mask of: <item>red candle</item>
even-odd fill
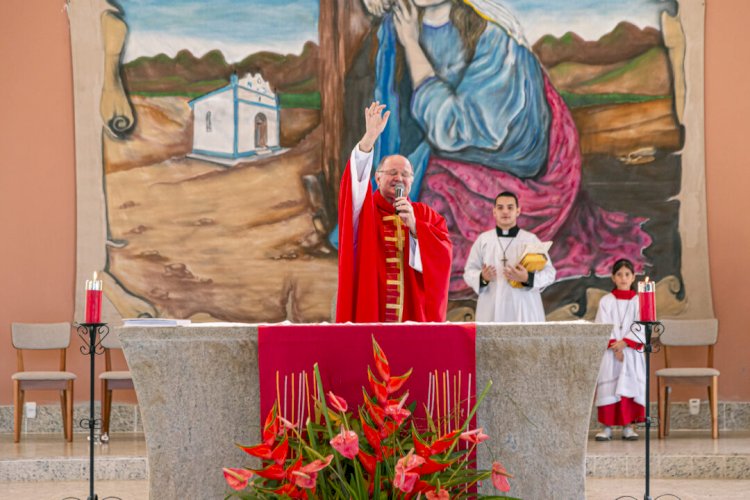
[[[656,322],[655,290],[655,282],[650,282],[648,276],[645,281],[638,283],[638,291],[640,315],[640,322]]]
[[[102,281],[96,279],[98,273],[94,272],[93,280],[87,280],[86,283],[85,318],[85,323],[101,323],[102,292]]]

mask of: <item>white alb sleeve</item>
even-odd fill
[[[350,164],[352,184],[352,205],[353,211],[352,215],[353,227],[353,232],[355,240],[358,233],[358,227],[359,217],[368,189],[370,189],[370,181],[373,159],[373,151],[367,153],[360,151],[358,143],[352,151],[350,159]]]
[[[414,238],[409,234],[410,255],[410,259],[409,265],[415,270],[419,272],[423,272],[423,268],[419,246],[418,240]]]

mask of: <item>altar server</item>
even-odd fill
[[[629,440],[638,440],[638,435],[633,428],[633,423],[643,421],[645,414],[645,362],[641,340],[630,328],[639,316],[639,305],[636,293],[632,288],[635,278],[633,263],[626,259],[620,259],[613,265],[612,277],[615,287],[612,292],[603,297],[600,302],[595,322],[613,324],[612,330],[608,346],[601,363],[598,377],[595,403],[598,408],[598,420],[605,428],[595,436],[597,441],[607,441],[612,439],[612,426],[623,426],[622,439]]]
[[[525,249],[532,247],[539,248],[543,245],[534,234],[519,228],[516,223],[521,210],[517,194],[506,191],[499,194],[495,199],[493,210],[496,227],[479,235],[472,247],[464,269],[463,279],[478,294],[476,313],[476,322],[545,322],[545,315],[540,292],[555,281],[556,272],[547,253],[535,254],[538,258],[543,259],[538,271],[531,271],[521,262]]]

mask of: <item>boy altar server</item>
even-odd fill
[[[466,282],[478,295],[476,317],[476,322],[545,322],[545,314],[541,298],[541,291],[555,281],[556,272],[545,249],[544,254],[546,261],[539,271],[530,271],[520,263],[526,248],[542,249],[543,244],[533,233],[520,229],[516,224],[521,211],[517,197],[513,192],[504,191],[496,197],[493,212],[497,228],[481,233],[473,245],[466,263],[463,277]]]

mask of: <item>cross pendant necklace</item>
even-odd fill
[[[501,261],[503,265],[503,268],[507,267],[507,264],[508,260],[506,254],[507,251],[515,239],[512,236],[509,242],[506,246],[503,246],[502,242],[498,239],[503,255],[503,259],[502,257]]]
[[[624,326],[624,322],[628,319],[628,313],[630,309],[632,300],[628,300],[625,309],[624,313],[621,317],[620,312],[619,301],[616,301],[615,308],[617,316],[617,320],[619,325],[619,331],[622,332]]]

